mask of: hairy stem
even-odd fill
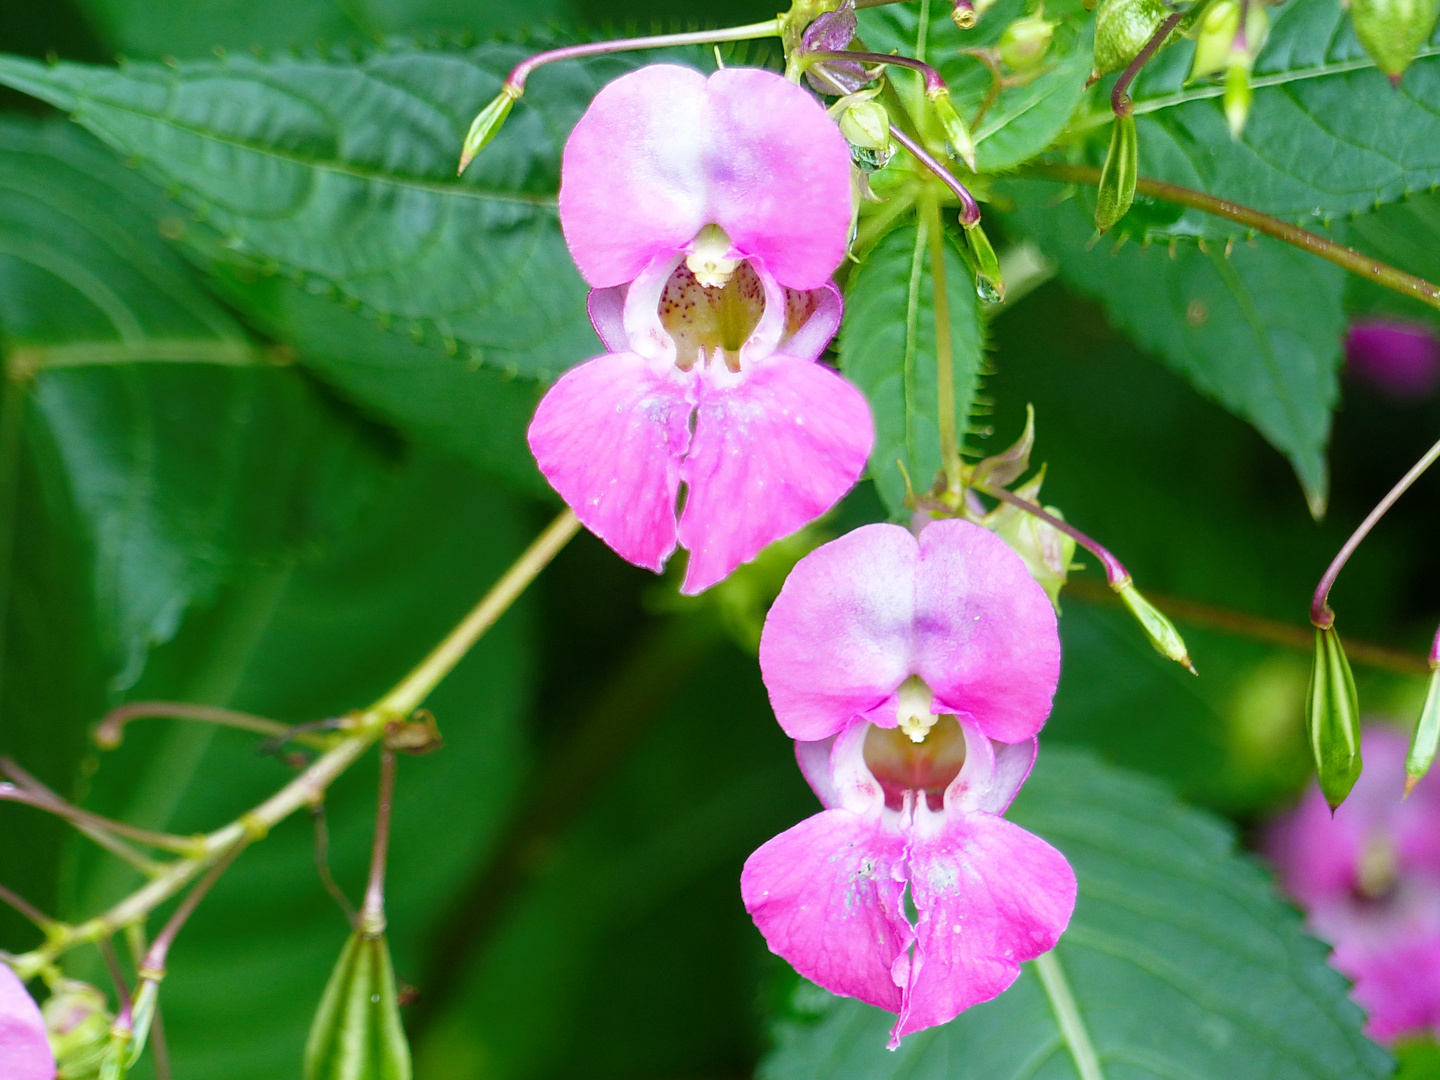
[[[1128,116],[1133,109],[1133,102],[1128,93],[1128,88],[1141,70],[1150,60],[1184,17],[1184,12],[1176,12],[1167,18],[1122,73],[1113,87],[1111,97],[1112,109],[1116,116]]]
[[[1239,204],[1174,184],[1143,178],[1136,182],[1136,191],[1150,197],[1195,209],[1230,220],[1332,262],[1359,276],[1440,310],[1440,287],[1307,230]],[[1036,163],[1017,170],[1020,176],[1094,185],[1099,185],[1101,172],[1098,168],[1058,163]]]
[[[1335,616],[1328,604],[1329,593],[1339,573],[1349,558],[1379,520],[1398,499],[1440,456],[1440,440],[1411,468],[1375,507],[1341,548],[1325,572],[1315,590],[1310,611],[1311,622],[1317,629],[1325,629],[1333,625]]]
[[[396,756],[389,748],[382,747],[380,758],[380,776],[372,854],[367,886],[359,917],[359,927],[367,936],[378,937],[385,929],[384,898],[385,884],[396,769]]]
[[[924,200],[922,212],[926,218],[931,266],[933,317],[934,321],[938,433],[947,494],[958,497],[963,485],[955,408],[952,336],[944,250],[945,238],[938,205],[934,197]]]
[[[702,44],[715,44],[782,35],[782,19],[778,17],[758,23],[730,28],[594,42],[565,47],[537,54],[516,66],[507,77],[504,84],[505,89],[517,98],[523,93],[526,79],[538,67],[558,61],[623,51],[633,51]]]

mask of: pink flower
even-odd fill
[[[1431,776],[1421,780],[1408,799],[1403,799],[1407,742],[1401,735],[1385,727],[1370,727],[1362,737],[1364,770],[1346,802],[1332,816],[1318,786],[1312,787],[1294,810],[1271,823],[1262,848],[1276,866],[1281,887],[1305,910],[1310,930],[1334,946],[1331,964],[1354,981],[1353,997],[1368,1013],[1367,1035],[1386,1042],[1408,1034],[1440,1031],[1440,787]]]
[[[1052,948],[1068,923],[1077,892],[1073,871],[1058,850],[1000,817],[1030,772],[1058,677],[1059,645],[1053,608],[1018,556],[991,532],[965,521],[931,522],[917,538],[896,525],[869,525],[811,553],[796,566],[770,613],[761,640],[762,671],[781,726],[795,738],[801,769],[826,809],[765,844],[748,859],[741,880],[743,900],[771,949],[820,986],[898,1013],[890,1046],[907,1034],[943,1022],[1008,988],[1022,963]],[[906,893],[917,917],[907,915]]]
[[[45,1026],[39,1009],[19,979],[7,965],[0,963],[0,1076],[7,1080],[54,1080],[56,1066],[47,1038]]]
[[[707,78],[681,66],[654,65],[617,79],[602,90],[573,130],[563,159],[560,212],[567,243],[591,293],[590,318],[609,353],[568,371],[541,400],[528,434],[539,468],[588,528],[629,561],[659,571],[679,543],[691,552],[682,592],[696,593],[714,584],[766,546],[828,510],[860,476],[874,438],[869,409],[861,393],[816,360],[840,323],[841,301],[829,276],[844,257],[851,214],[848,146],[819,103],[782,77],[762,70],[724,69]],[[676,505],[682,482],[687,496],[677,523]]]
[[[1345,343],[1349,372],[1398,401],[1419,401],[1430,397],[1440,386],[1440,339],[1426,326],[1394,319],[1373,318],[1354,320],[1348,332]]]

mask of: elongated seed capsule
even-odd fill
[[[1351,669],[1337,633],[1333,625],[1316,628],[1315,658],[1307,697],[1307,731],[1322,792],[1333,811],[1345,800],[1362,770],[1358,698]]]
[[[1124,216],[1133,201],[1138,171],[1138,136],[1133,115],[1123,115],[1115,118],[1109,150],[1104,164],[1097,194],[1095,226],[1103,234]]]

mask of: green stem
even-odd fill
[[[955,408],[953,348],[944,251],[945,237],[937,200],[928,196],[921,203],[927,226],[932,282],[932,302],[934,319],[937,403],[937,417],[942,464],[945,475],[947,493],[958,496],[963,486],[962,462],[960,457]]]
[[[1440,288],[1430,282],[1387,265],[1345,246],[1249,207],[1177,185],[1140,177],[1136,184],[1136,191],[1147,196],[1225,218],[1332,262],[1355,274],[1440,310]],[[1059,163],[1038,163],[1023,167],[1017,174],[1023,177],[1099,185],[1101,171],[1097,168]]]
[[[1053,951],[1042,954],[1033,961],[1034,965],[1076,1069],[1080,1080],[1105,1080],[1100,1062],[1063,970]]]

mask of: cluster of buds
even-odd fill
[[[1256,58],[1268,33],[1269,21],[1263,0],[1214,0],[1204,8],[1197,23],[1195,52],[1190,75],[1191,80],[1225,73],[1224,111],[1233,137],[1239,138],[1248,116],[1253,94],[1250,84],[1250,75]]]

